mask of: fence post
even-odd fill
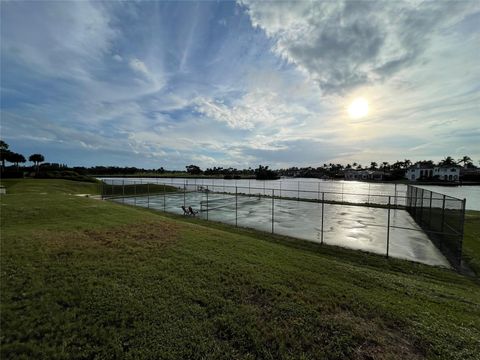
[[[368,193],[367,204],[371,203],[370,202],[370,182],[368,185]]]
[[[272,235],[274,232],[274,195],[275,197],[274,193],[274,189],[272,189]]]
[[[442,205],[442,209],[441,226],[441,232],[443,233],[444,231],[445,212],[445,209],[446,195],[443,195]],[[442,233],[442,238],[444,238],[444,233],[443,235]]]
[[[465,211],[466,211],[466,201],[465,197],[462,201],[462,208],[461,217],[460,222],[461,220],[460,227],[460,232],[458,248],[458,255],[457,253],[458,259],[458,265],[460,269],[462,258],[462,252],[464,233]]]
[[[297,201],[299,201],[300,184],[300,181],[297,181]]]
[[[429,206],[429,226],[431,227],[432,210],[432,202],[433,192],[431,191],[430,190]]]
[[[235,190],[235,225],[237,228],[238,224],[238,189],[236,185]]]
[[[150,193],[149,192],[149,183],[147,183],[147,207],[149,208]]]
[[[134,204],[136,207],[136,196],[137,198],[136,193],[136,181],[134,181]]]
[[[417,215],[418,214],[417,209],[417,196],[418,188],[416,187],[414,187],[414,197],[413,195],[414,202],[413,206],[414,216],[415,220],[418,220]]]
[[[323,244],[324,232],[324,192],[322,192],[322,204],[321,221],[321,244]]]
[[[396,208],[398,204],[397,199],[397,185],[395,182],[394,187],[394,193],[395,199],[394,204],[395,202],[395,206]]]
[[[166,210],[166,186],[164,182],[163,187],[163,209],[165,213]]]
[[[424,223],[423,218],[424,218],[423,216],[424,208],[423,210],[424,200],[424,194],[425,190],[423,189],[421,189],[421,196],[420,213],[420,223],[422,224]]]
[[[122,201],[124,204],[125,200],[125,181],[123,178],[122,183]]]
[[[280,190],[280,199],[282,196],[282,185],[281,180],[279,184]]]
[[[209,210],[208,205],[209,207],[208,200],[209,189],[207,184],[206,189],[206,208],[207,206],[206,214],[206,218],[208,221],[208,219]]]
[[[390,222],[391,200],[391,196],[389,196],[388,205],[388,212],[387,229],[387,237],[386,254],[387,259],[389,256],[389,251],[390,233]]]
[[[344,195],[343,197],[344,193],[343,195],[344,191],[344,184],[342,181],[342,197],[341,195],[342,202],[343,204],[344,199]]]

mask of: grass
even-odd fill
[[[465,222],[464,230],[465,232],[463,243],[463,254],[465,259],[469,265],[471,269],[475,272],[477,276],[480,276],[480,211],[466,211]]]
[[[176,216],[72,195],[76,193],[95,193],[95,184],[53,180],[12,180],[3,182],[9,194],[1,197],[1,359],[115,359],[402,359],[477,359],[480,352],[480,291],[477,279],[463,276],[449,270],[301,241],[189,218]],[[478,259],[478,214],[474,213],[472,219],[467,218],[465,244],[474,258]]]

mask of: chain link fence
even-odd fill
[[[463,241],[466,199],[460,199],[417,187],[412,185],[407,185],[407,203],[406,208],[408,212],[417,223],[447,258],[454,267],[460,268],[462,260],[462,247]]]
[[[111,180],[103,185],[102,197],[123,203],[210,220],[311,241],[330,244],[435,265],[458,268],[461,261],[465,201],[408,185],[407,193],[391,195],[380,194],[306,190],[299,187],[295,189],[256,187],[250,186],[206,185],[182,183],[149,183],[119,180]]]

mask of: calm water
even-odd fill
[[[278,180],[264,181],[238,179],[240,180],[179,178],[100,178],[108,183],[121,184],[145,183],[166,184],[180,186],[186,185],[190,188],[200,186],[214,186],[216,191],[234,192],[236,186],[239,192],[248,193],[257,193],[272,194],[270,189],[274,189],[276,196],[308,198],[317,199],[321,193],[325,192],[325,200],[333,200],[357,203],[374,203],[387,204],[390,196],[392,202],[396,201],[401,205],[405,204],[406,185],[401,184],[377,183],[337,180],[326,180],[306,178],[283,178]],[[467,209],[480,211],[480,186],[463,186],[453,187],[436,185],[434,186],[420,186],[423,188],[443,194],[467,200],[466,205]]]
[[[480,186],[458,186],[454,187],[448,186],[420,186],[419,187],[432,191],[438,192],[446,195],[451,196],[462,199],[466,199],[466,209],[480,211]]]

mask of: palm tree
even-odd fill
[[[29,161],[34,162],[36,168],[36,172],[38,175],[39,165],[39,164],[45,160],[43,155],[39,154],[33,154],[29,156]]]
[[[463,156],[463,158],[458,160],[457,164],[462,163],[463,163],[464,167],[473,163],[471,158],[468,156]]]
[[[450,156],[447,156],[446,158],[441,161],[440,161],[439,165],[443,166],[447,166],[454,165],[455,163],[454,159]]]
[[[370,170],[375,170],[377,168],[378,164],[375,162],[371,162],[370,166]]]

